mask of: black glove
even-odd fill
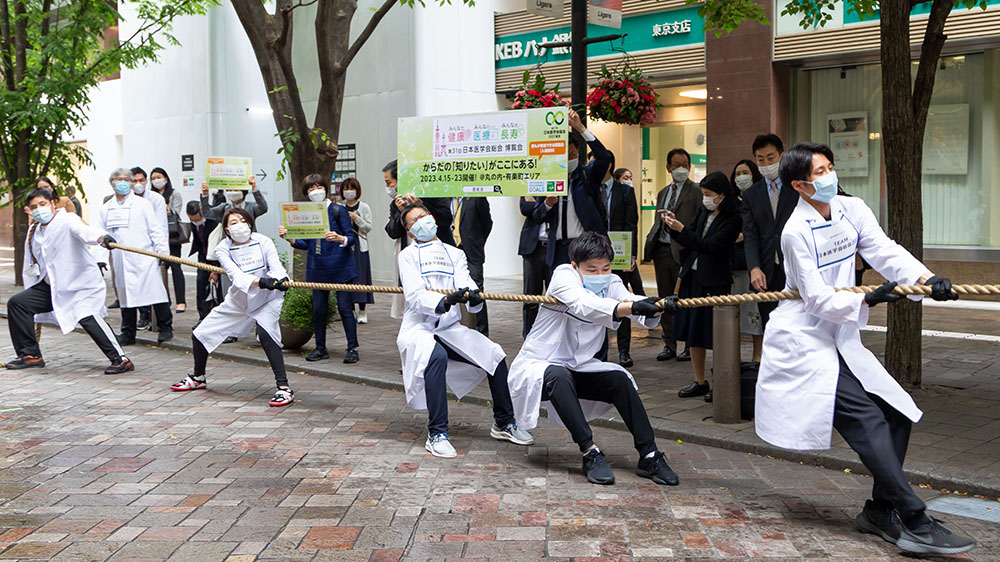
[[[952,290],[952,281],[948,278],[937,276],[933,276],[924,283],[932,288],[931,296],[934,300],[938,301],[959,300],[959,295]]]
[[[117,243],[117,241],[110,235],[106,235],[102,238],[101,242],[101,246],[105,248],[110,250],[109,244],[113,243]]]
[[[468,303],[470,299],[469,296],[469,292],[468,288],[462,288],[447,295],[444,300],[447,309],[452,306],[463,303]]]
[[[482,296],[482,289],[477,289],[470,292],[468,296],[468,304],[471,306],[478,306],[483,303],[485,299]]]
[[[98,265],[99,269],[102,273],[102,276],[108,269],[108,268],[107,264],[103,262],[100,262],[96,265]]]
[[[287,276],[286,277],[276,281],[275,284],[275,289],[280,291],[285,292],[290,288],[285,283],[290,280]]]
[[[661,303],[663,312],[667,314],[676,314],[681,310],[677,303],[679,298],[678,296],[674,295],[673,296],[669,296],[663,299]]]
[[[867,304],[871,307],[883,302],[892,303],[890,302],[895,302],[903,298],[903,296],[892,292],[897,285],[897,282],[886,282],[870,293],[866,294],[864,299]]]
[[[280,281],[274,278],[266,277],[261,277],[258,282],[258,286],[262,289],[269,290],[279,290]]]
[[[659,297],[650,297],[639,301],[635,301],[631,303],[631,307],[632,315],[641,316],[652,317],[665,311],[658,305]]]

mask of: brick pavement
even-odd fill
[[[617,471],[615,487],[589,485],[579,469],[579,454],[563,429],[544,426],[534,432],[538,444],[527,448],[494,441],[488,437],[489,409],[472,403],[449,403],[458,459],[436,459],[423,452],[425,414],[406,409],[400,392],[293,373],[290,377],[298,402],[281,410],[266,406],[274,381],[266,368],[212,359],[207,391],[171,393],[166,386],[190,369],[190,354],[144,346],[129,349],[140,370],[126,376],[102,376],[104,359],[84,334],[61,335],[47,327],[43,336],[47,368],[0,374],[0,560],[98,561],[155,560],[248,562],[254,560],[557,560],[785,560],[821,558],[868,561],[905,560],[892,545],[855,531],[851,520],[870,489],[870,478],[709,447],[659,440],[683,482],[677,488],[659,487],[633,474],[636,457],[627,435],[599,426],[594,433]],[[942,514],[947,524],[981,541],[969,560],[1000,560],[1000,525]],[[0,354],[11,354],[10,342],[0,337]],[[939,494],[931,489],[917,489],[925,499]]]

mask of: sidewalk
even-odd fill
[[[941,337],[924,337],[924,386],[912,394],[926,415],[914,428],[906,465],[912,483],[1000,498],[1000,344],[990,341],[972,341]],[[855,455],[835,433],[832,450],[816,452],[793,452],[770,446],[755,436],[752,421],[728,426],[712,422],[712,407],[700,398],[683,400],[675,394],[693,379],[690,363],[658,362],[654,358],[661,348],[659,332],[633,329],[633,374],[660,440],[679,440],[833,468],[865,472]],[[376,304],[368,306],[369,324],[359,326],[361,362],[354,365],[342,365],[344,339],[338,322],[327,332],[331,360],[312,363],[304,360],[312,344],[298,352],[285,352],[293,385],[296,372],[391,389],[403,389],[395,340],[400,321],[388,317],[389,295],[376,295]],[[924,306],[924,329],[1000,336],[1000,315],[996,311],[939,306]],[[504,348],[511,361],[521,345],[521,310],[518,304],[489,301],[491,338]],[[221,346],[213,357],[266,366],[266,357],[251,336],[237,343]],[[193,277],[188,279],[188,312],[174,316],[175,338],[165,347],[190,351],[190,330],[195,322]],[[490,292],[520,293],[520,280],[507,278],[490,279],[485,283]],[[864,331],[863,342],[881,358],[885,339],[884,332]],[[12,283],[9,268],[0,275],[0,302],[8,299]],[[485,404],[490,397],[486,385],[482,385],[464,400]],[[595,420],[595,425],[624,429],[613,409],[607,419]],[[885,306],[874,309],[870,325],[885,326]],[[184,376],[184,370],[156,374],[166,384]],[[155,344],[156,332],[139,332],[142,344]],[[47,330],[45,340],[58,347],[59,334]],[[750,358],[750,342],[743,342],[743,358]],[[609,357],[617,358],[613,332]],[[119,324],[118,311],[111,311],[115,330]],[[155,366],[136,364],[142,372]]]

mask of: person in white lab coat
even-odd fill
[[[172,338],[172,320],[167,293],[160,272],[158,259],[140,254],[118,250],[111,262],[115,271],[114,280],[121,308],[122,320],[119,342],[123,345],[135,345],[137,308],[152,305],[156,315],[158,326],[158,342],[162,343]],[[108,180],[116,193],[102,207],[100,215],[100,225],[123,245],[169,255],[168,239],[166,227],[161,228],[157,212],[165,214],[165,209],[156,209],[146,200],[133,193],[133,176],[129,169],[119,168],[112,172]],[[164,205],[160,196],[160,206]]]
[[[132,189],[135,194],[149,202],[154,210],[156,219],[155,228],[162,230],[169,240],[169,228],[168,209],[170,205],[158,191],[149,187],[149,178],[143,168],[136,166],[131,169],[133,178]],[[137,328],[140,330],[151,329],[151,306],[146,305],[138,308],[139,313]],[[172,317],[166,325],[169,329],[163,334],[163,339],[159,339],[160,342],[166,341],[172,338]],[[164,324],[157,316],[158,329]],[[162,261],[160,266],[167,266]]]
[[[800,198],[781,235],[781,248],[785,258],[786,288],[798,291],[802,299],[782,301],[766,326],[756,394],[756,432],[763,440],[783,448],[805,450],[829,448],[832,428],[837,430],[873,475],[873,493],[855,520],[861,531],[877,534],[906,551],[917,553],[954,554],[972,549],[975,541],[953,534],[925,514],[925,505],[910,487],[902,468],[912,424],[923,416],[908,393],[902,389],[861,341],[860,329],[867,324],[870,307],[902,298],[892,293],[895,284],[929,284],[934,300],[958,299],[948,279],[933,275],[927,267],[884,234],[874,215],[861,199],[837,195],[838,181],[833,167],[834,155],[827,146],[801,142],[784,155],[780,165],[781,184],[795,188]],[[855,285],[855,257],[858,253],[889,281],[868,295],[834,290]]]
[[[254,219],[250,213],[240,208],[230,208],[221,219],[227,235],[218,245],[215,252],[217,259],[231,280],[229,292],[222,304],[212,309],[192,332],[194,372],[170,387],[173,391],[187,391],[206,388],[206,367],[208,357],[231,333],[244,338],[256,325],[256,336],[266,354],[275,377],[277,388],[268,405],[277,407],[291,404],[294,400],[294,392],[289,388],[282,351],[279,319],[286,289],[283,283],[288,277],[272,240],[268,237],[255,232]]]
[[[632,294],[624,286],[620,278],[612,274],[611,263],[614,253],[608,236],[588,231],[574,240],[568,250],[571,263],[558,266],[554,271],[546,294],[560,301],[563,305],[542,305],[520,352],[511,365],[510,386],[518,422],[526,430],[537,426],[541,401],[546,401],[550,421],[566,426],[583,454],[583,470],[590,482],[609,485],[615,483],[614,475],[601,450],[595,445],[588,421],[605,413],[614,405],[630,430],[640,457],[636,473],[659,484],[678,485],[678,479],[655,444],[654,433],[630,372],[619,365],[594,358],[605,342],[606,329],[617,329],[622,319],[628,317],[648,328],[655,327],[663,310],[656,304],[657,298]]]
[[[33,219],[25,244],[23,276],[26,288],[10,297],[7,304],[9,330],[17,358],[6,363],[6,368],[13,370],[45,366],[34,331],[35,321],[54,321],[66,335],[79,323],[111,362],[104,374],[119,374],[134,370],[132,362],[126,357],[105,317],[106,285],[96,261],[87,246],[115,242],[101,229],[85,225],[77,214],[56,208],[58,197],[52,189],[36,188],[28,193],[24,209]]]
[[[436,221],[426,207],[418,203],[409,205],[400,213],[400,221],[413,241],[398,256],[399,273],[405,296],[406,306],[397,338],[397,345],[401,358],[406,399],[411,408],[428,410],[428,435],[424,448],[434,456],[451,459],[457,455],[448,434],[447,386],[461,399],[487,377],[493,401],[494,419],[490,434],[494,438],[525,446],[533,443],[532,436],[517,426],[507,382],[508,370],[503,349],[480,333],[461,324],[461,313],[457,305],[464,304],[470,313],[477,313],[483,305],[480,289],[470,277],[464,252],[438,239]],[[447,296],[430,289],[452,291]]]

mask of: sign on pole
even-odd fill
[[[622,0],[589,0],[588,18],[588,22],[592,24],[621,29],[622,13]]]
[[[398,130],[398,193],[413,193],[419,197],[504,196],[560,196],[568,194],[567,178],[568,108],[559,107],[447,116],[400,118]]]
[[[281,212],[282,224],[287,230],[286,238],[291,239],[316,239],[323,238],[329,230],[329,218],[325,202],[316,203],[308,202],[290,202],[281,204]]]
[[[238,190],[246,190],[251,189],[248,181],[252,174],[252,165],[251,158],[245,157],[208,157],[206,171],[206,179],[209,189]]]
[[[564,0],[526,0],[527,13],[535,15],[552,18],[561,18],[563,14],[563,8]]]
[[[613,248],[614,254],[611,264],[612,270],[626,270],[631,267],[632,245],[632,233],[629,231],[609,231],[608,236]]]

